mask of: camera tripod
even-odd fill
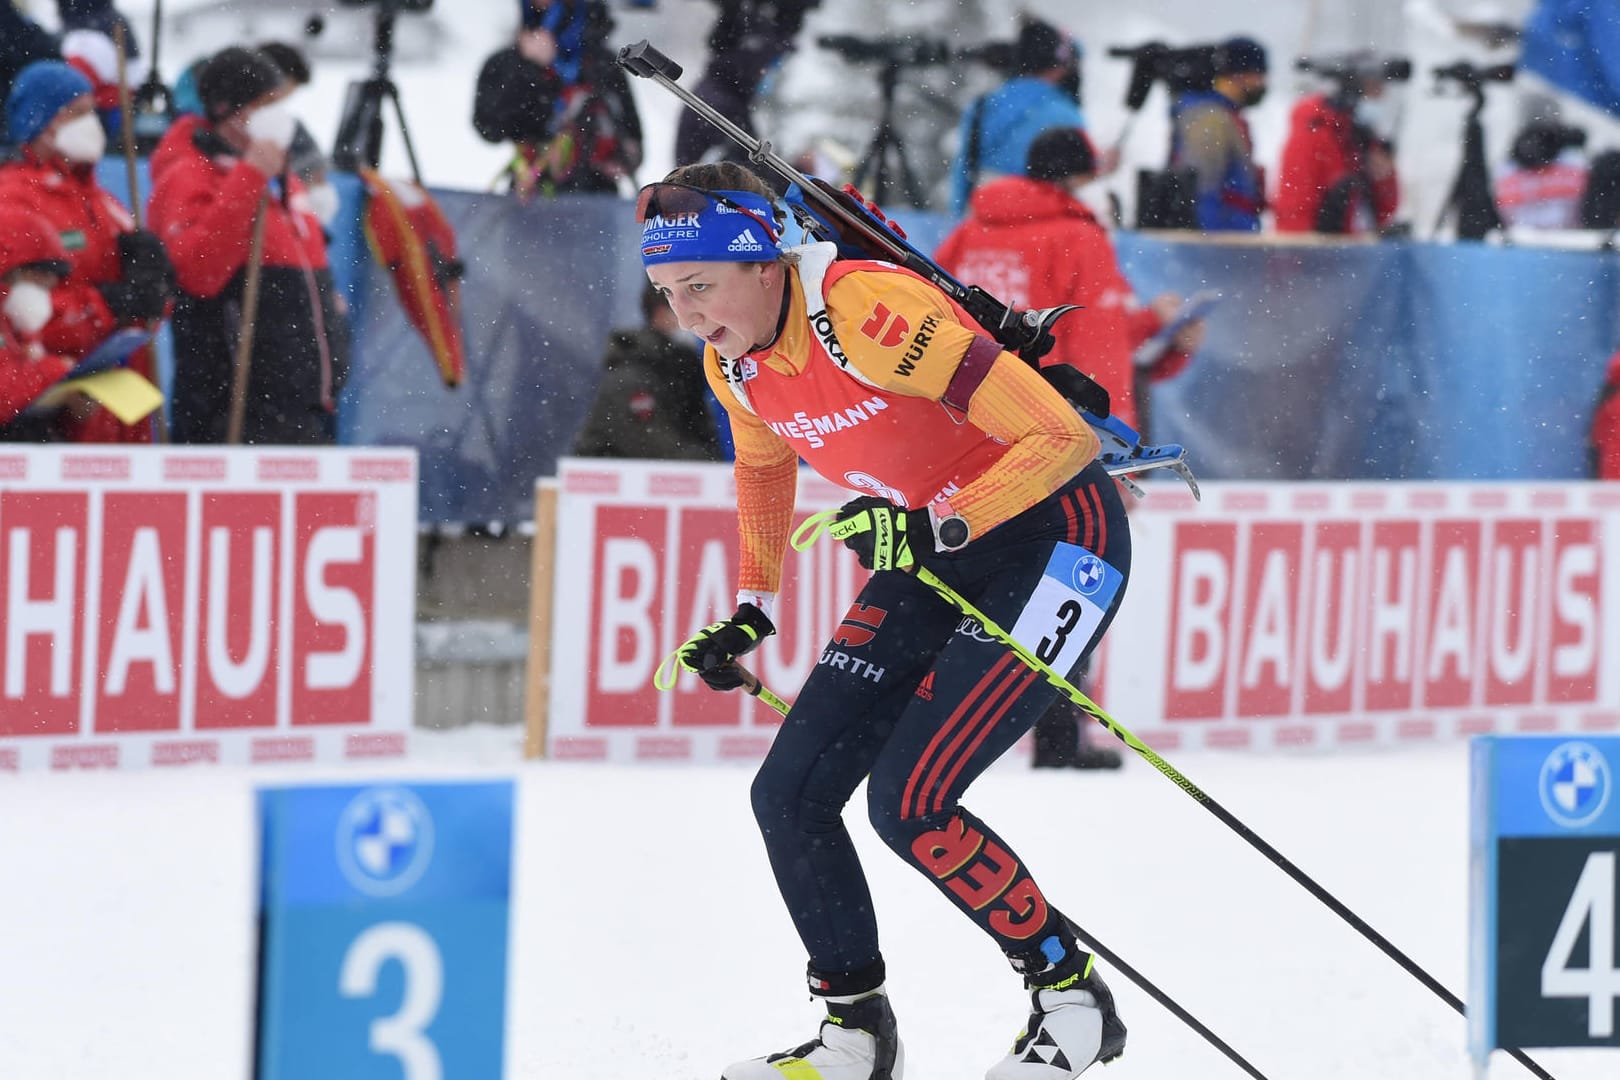
[[[871,199],[882,206],[895,173],[911,208],[924,208],[927,203],[926,194],[906,155],[906,151],[899,131],[894,124],[894,102],[902,62],[898,56],[892,55],[885,58],[879,75],[881,108],[876,131],[853,175],[853,184],[865,192],[867,179],[872,181]]]
[[[391,102],[412,172],[412,178],[420,186],[421,174],[396,84],[390,78],[395,22],[405,0],[381,0],[376,17],[376,34],[374,43],[375,65],[370,79],[350,82],[345,98],[343,113],[332,154],[333,166],[341,171],[358,172],[361,167],[379,168],[384,125],[383,110],[385,101]]]
[[[1494,198],[1489,169],[1486,161],[1484,133],[1480,117],[1486,103],[1483,80],[1505,81],[1512,77],[1513,69],[1506,65],[1481,71],[1466,65],[1454,65],[1437,73],[1459,80],[1471,95],[1472,103],[1465,121],[1462,156],[1458,171],[1435,223],[1435,234],[1439,233],[1449,214],[1456,213],[1456,238],[1479,241],[1504,225]]]

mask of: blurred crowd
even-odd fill
[[[349,316],[330,271],[326,228],[340,209],[329,161],[287,103],[311,73],[298,46],[269,41],[193,59],[169,87],[145,63],[129,24],[108,0],[58,0],[59,28],[49,32],[0,1],[0,439],[323,444],[336,441],[335,408],[348,369]],[[1055,359],[1103,373],[1124,415],[1147,427],[1145,385],[1180,373],[1198,349],[1202,309],[1179,295],[1138,298],[1116,262],[1108,235],[1126,225],[1117,199],[1105,210],[1089,185],[1120,172],[1120,147],[1095,140],[1081,104],[1086,47],[1062,28],[1026,14],[995,40],[961,52],[996,72],[993,86],[962,104],[942,209],[961,223],[937,254],[943,265],[1018,305],[1081,304],[1065,321]],[[1400,88],[1413,74],[1404,58],[1367,52],[1294,60],[1317,86],[1294,103],[1278,160],[1257,161],[1247,115],[1266,96],[1275,60],[1255,36],[1239,33],[1208,45],[1110,48],[1133,65],[1127,107],[1139,109],[1155,86],[1166,90],[1171,133],[1162,168],[1141,170],[1135,179],[1135,227],[1231,234],[1265,232],[1372,237],[1406,235],[1393,141]],[[569,193],[632,194],[648,139],[616,53],[615,16],[606,0],[514,0],[514,34],[478,71],[471,122],[482,139],[511,150],[498,185],[520,201]],[[1620,230],[1620,152],[1588,153],[1585,134],[1545,108],[1525,118],[1504,161],[1488,164],[1474,128],[1448,206],[1464,239],[1502,227]],[[667,398],[675,381],[656,378],[689,344],[647,305],[644,326],[622,328],[605,357],[602,390],[575,448],[580,453],[721,457],[713,412]],[[716,10],[696,91],[727,119],[749,130],[766,84],[798,47],[817,0],[711,0]],[[730,140],[688,111],[670,138],[680,164],[742,155]],[[99,187],[98,161],[147,156],[152,188],[143,205],[129,206]],[[151,341],[162,326],[172,327],[174,366],[167,409],[131,391],[130,376],[158,383]],[[859,59],[916,58],[923,45],[845,36],[820,42]],[[1461,64],[1438,73],[1481,101],[1486,87],[1513,72]],[[801,168],[824,166],[814,148],[802,148]]]

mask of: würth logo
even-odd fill
[[[911,331],[911,326],[905,318],[892,312],[885,304],[878,303],[870,316],[861,328],[861,333],[886,348],[892,348],[899,345]]]
[[[887,610],[855,602],[846,614],[835,634],[833,639],[836,644],[852,647],[858,647],[871,643],[887,615]]]

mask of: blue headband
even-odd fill
[[[782,250],[775,236],[773,209],[769,200],[752,192],[722,191],[714,193],[736,206],[712,199],[700,211],[649,217],[644,223],[641,242],[643,266],[686,261],[749,262],[772,262]]]

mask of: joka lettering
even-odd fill
[[[846,670],[853,674],[874,682],[881,682],[886,669],[882,667],[876,667],[862,659],[834,649],[825,649],[817,663],[839,670]]]
[[[856,602],[847,612],[833,638],[834,643],[848,647],[859,647],[870,643],[875,637],[887,615],[887,610]]]
[[[811,448],[819,448],[825,445],[824,436],[856,426],[888,408],[887,402],[880,398],[874,397],[843,410],[814,417],[800,410],[788,421],[767,421],[768,427],[782,438],[807,440]]]
[[[895,374],[902,377],[908,377],[915,368],[916,364],[922,357],[940,323],[938,316],[930,314],[924,320],[921,326],[913,336],[908,349],[895,369]]]
[[[823,347],[839,366],[847,368],[849,361],[836,337],[832,322],[824,307],[810,316],[812,327]]]
[[[1018,862],[995,842],[988,839],[956,810],[942,828],[922,833],[911,845],[911,853],[921,865],[972,910],[980,911],[999,900],[1006,910],[996,910],[989,916],[990,927],[998,934],[1021,941],[1039,933],[1047,921],[1048,905],[1032,878],[1021,874]]]

